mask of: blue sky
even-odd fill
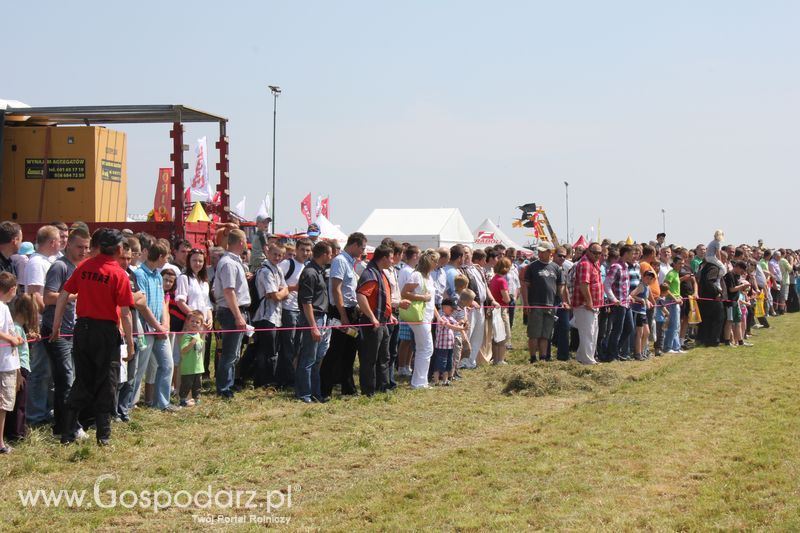
[[[0,97],[41,105],[180,103],[230,117],[232,204],[247,196],[248,216],[271,187],[272,103],[266,85],[277,84],[285,90],[278,101],[277,216],[279,230],[305,226],[298,204],[306,193],[331,195],[331,219],[346,231],[355,230],[374,207],[459,207],[472,228],[489,216],[521,242],[525,232],[509,229],[518,204],[534,201],[545,206],[558,233],[565,234],[564,181],[570,182],[570,229],[574,237],[599,223],[602,237],[650,239],[662,226],[661,209],[666,209],[668,240],[688,244],[708,241],[718,226],[735,242],[764,238],[768,244],[799,246],[789,217],[795,213],[800,113],[800,3],[787,1],[625,2],[202,2],[143,2],[133,4],[40,2],[5,6],[7,19],[27,21],[4,25],[4,74],[0,79]],[[158,167],[170,165],[168,126],[121,127],[129,134],[129,211],[145,212],[151,207]],[[216,126],[188,125],[187,139],[217,137]]]

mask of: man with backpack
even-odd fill
[[[243,378],[253,377],[254,387],[279,386],[279,370],[284,374],[288,373],[286,369],[279,369],[278,362],[277,341],[278,333],[276,329],[282,326],[282,303],[289,294],[284,275],[279,266],[284,254],[284,247],[274,244],[269,246],[266,254],[267,258],[256,272],[254,278],[255,294],[251,294],[251,302],[250,311],[256,331],[253,343],[249,345],[242,360],[241,370]]]

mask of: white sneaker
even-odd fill
[[[77,432],[75,433],[75,437],[76,441],[84,440],[89,438],[89,435],[85,432],[83,428],[79,428]]]

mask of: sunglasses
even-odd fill
[[[557,257],[560,258],[566,258],[566,254],[557,254]]]

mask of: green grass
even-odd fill
[[[800,405],[796,399],[800,384],[796,333],[800,316],[792,315],[773,320],[774,329],[758,331],[753,348],[699,350],[649,361],[582,367],[574,363],[527,364],[524,350],[511,351],[511,365],[472,370],[454,387],[334,401],[324,405],[302,405],[283,395],[249,391],[228,404],[207,395],[200,406],[170,415],[137,408],[133,423],[114,425],[114,446],[102,449],[90,444],[62,448],[41,429],[0,463],[0,518],[6,529],[39,531],[57,526],[62,529],[184,530],[197,527],[191,515],[206,515],[206,510],[172,508],[160,511],[127,509],[21,507],[17,489],[87,489],[90,493],[97,476],[113,472],[118,478],[103,483],[103,490],[178,490],[233,489],[258,491],[258,503],[265,503],[269,491],[292,487],[292,507],[272,514],[289,517],[291,530],[423,529],[450,530],[523,529],[615,530],[800,529]],[[265,515],[264,511],[214,510],[214,515]],[[515,346],[524,348],[520,324],[515,330]],[[244,524],[239,529],[263,527]]]

